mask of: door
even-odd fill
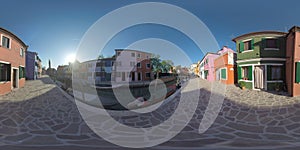
[[[264,66],[255,66],[254,73],[254,88],[259,89],[264,89],[265,85],[264,78],[265,80],[265,76],[264,74],[265,70]]]
[[[135,72],[131,72],[131,81],[135,81]]]
[[[122,72],[122,81],[125,81],[125,72]]]
[[[17,69],[13,69],[13,81],[12,79],[13,83],[13,88],[17,88],[17,77],[18,79],[17,73]]]
[[[216,72],[216,81],[219,81],[220,79],[220,70],[219,68]]]

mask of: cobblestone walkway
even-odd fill
[[[209,83],[199,79],[202,86],[197,110],[189,124],[184,128],[182,132],[167,142],[150,149],[255,149],[299,149],[300,145],[300,98],[285,97],[283,93],[271,93],[260,91],[241,90],[234,86],[227,86],[226,95],[221,111],[213,125],[203,134],[198,134],[198,128],[208,103],[211,92]],[[107,142],[91,131],[81,117],[76,105],[73,100],[59,89],[47,76],[43,78],[35,81],[27,81],[25,87],[4,96],[0,96],[0,149],[83,149],[125,149]],[[165,105],[153,115],[145,115],[126,117],[115,117],[116,120],[130,126],[143,127],[149,127],[160,123],[170,116],[177,106],[180,97],[180,93],[167,105]]]

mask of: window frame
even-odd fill
[[[0,62],[0,83],[10,82],[11,80],[11,68],[12,70],[11,64],[4,63]],[[1,67],[2,65],[7,67],[5,69],[6,73],[4,74],[6,75],[5,78],[7,79],[3,80],[2,79],[2,68]]]
[[[228,78],[227,68],[220,68],[220,79],[223,80],[227,80]],[[222,70],[225,70],[225,74],[226,78],[222,78]]]
[[[141,68],[142,66],[141,67],[141,62],[139,62],[136,64],[137,68]]]
[[[1,34],[1,37],[0,46],[7,49],[11,49],[11,45],[12,47],[11,42],[11,37],[7,36],[8,35]],[[3,43],[3,37],[7,38],[9,41],[9,47],[4,47],[2,43]]]
[[[264,40],[265,44],[264,42],[264,50],[268,50],[266,51],[271,50],[277,50],[278,52],[279,48],[278,43],[279,45],[278,41],[279,43],[279,39],[274,37],[265,37]],[[271,48],[273,47],[268,47],[267,40],[276,40],[276,44],[275,42],[276,46],[277,47]]]

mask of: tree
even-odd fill
[[[157,79],[159,78],[159,74],[160,72],[164,73],[168,73],[171,69],[172,70],[174,63],[170,60],[161,60],[159,55],[152,55],[151,59],[152,69],[153,72],[156,73],[156,77]]]
[[[105,58],[103,54],[100,54],[98,57],[98,59],[102,59]]]
[[[165,73],[169,73],[169,71],[173,68],[171,67],[175,64],[170,60],[163,60],[161,63],[162,68],[162,72]]]
[[[159,55],[152,55],[150,61],[151,59],[152,68],[152,72],[156,73],[156,77],[158,80],[159,76],[159,72],[163,71],[162,70],[162,67],[161,60]]]

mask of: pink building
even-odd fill
[[[204,68],[204,69],[202,73],[203,78],[209,81],[214,81],[215,79],[215,74],[214,61],[219,55],[215,53],[207,53],[203,58],[200,64],[203,64]]]

